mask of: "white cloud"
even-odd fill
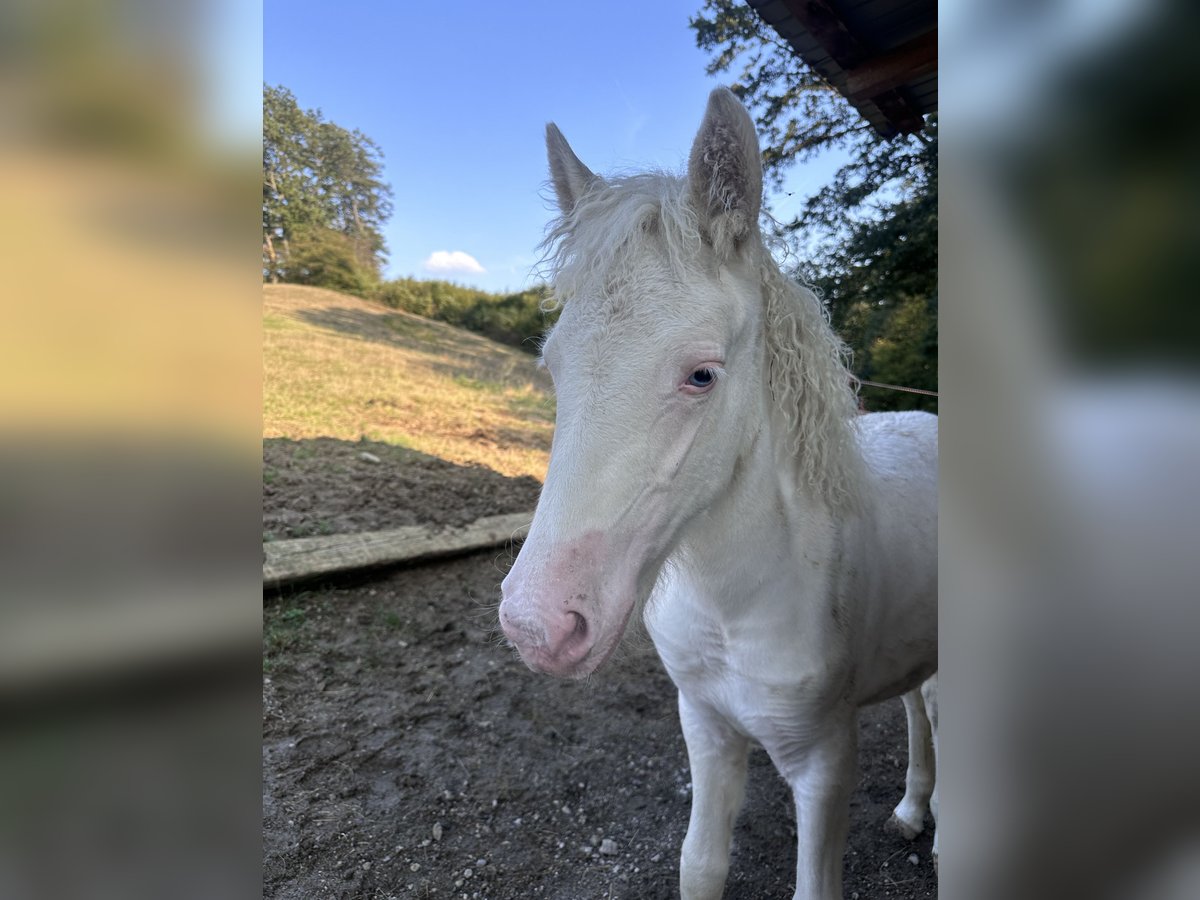
[[[461,272],[477,274],[485,274],[486,270],[476,259],[469,254],[462,251],[448,251],[440,250],[432,253],[424,262],[423,267],[427,272],[438,273],[446,273]]]

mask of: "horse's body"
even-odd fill
[[[803,689],[814,703],[828,690],[836,699],[861,706],[918,688],[936,669],[936,568],[930,564],[936,548],[936,503],[931,463],[936,453],[935,417],[922,413],[883,413],[860,418],[872,482],[871,508],[849,519],[835,520],[787,491],[773,490],[769,477],[745,479],[760,496],[727,499],[740,510],[735,521],[713,516],[690,530],[680,547],[677,561],[665,569],[645,614],[656,647],[676,684],[693,699],[706,702],[756,738],[755,718],[769,711],[788,685]],[[749,691],[763,688],[762,703],[750,701]]]
[[[894,821],[909,836],[920,831],[934,783],[928,711],[935,711],[932,683],[919,689],[937,669],[936,532],[936,418],[925,413],[858,415],[840,349],[814,296],[786,281],[766,250],[757,227],[762,175],[753,125],[731,93],[713,93],[684,180],[655,174],[606,182],[587,171],[552,125],[548,132],[551,170],[563,215],[555,228],[556,292],[566,306],[543,351],[558,392],[558,418],[549,473],[530,534],[502,590],[501,625],[531,668],[581,678],[608,659],[639,603],[657,649],[676,686],[693,779],[692,815],[681,856],[681,891],[685,900],[720,897],[728,869],[732,824],[742,798],[750,740],[760,742],[795,792],[798,832],[797,897],[839,897],[850,793],[855,781],[856,708],[903,693],[911,731],[908,785]]]
[[[732,540],[729,521],[714,521],[689,533],[679,565],[669,566],[647,609],[646,620],[656,647],[679,692],[680,715],[689,751],[695,800],[683,857],[684,897],[717,897],[725,876],[732,819],[740,799],[750,738],[762,745],[796,792],[820,790],[826,795],[798,813],[799,853],[797,897],[835,896],[840,879],[848,795],[854,784],[855,710],[859,706],[917,689],[936,667],[936,566],[936,506],[933,461],[937,450],[933,417],[923,413],[866,415],[859,420],[871,486],[867,511],[839,521],[783,490],[759,497],[737,517]],[[897,812],[897,824],[914,836],[920,830],[933,785],[924,712],[918,693],[906,697],[911,727],[918,730],[910,792]],[[768,473],[757,481],[760,490],[772,484]]]

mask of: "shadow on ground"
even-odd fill
[[[274,540],[322,534],[340,534],[389,529],[418,524],[457,526],[497,513],[534,511],[541,485],[532,476],[508,477],[480,465],[461,465],[392,444],[366,440],[350,441],[324,437],[308,439],[269,438],[263,441],[263,540]]]
[[[402,312],[332,306],[294,309],[290,314],[311,325],[361,340],[373,341],[408,352],[423,352],[432,370],[449,377],[471,377],[491,384],[519,387],[532,383],[543,389],[549,389],[549,379],[535,367],[534,353],[503,345],[463,329]],[[440,355],[453,356],[453,363],[447,363]],[[530,338],[529,349],[537,343]]]

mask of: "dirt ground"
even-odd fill
[[[263,540],[386,529],[418,524],[464,525],[486,515],[535,509],[541,483],[531,477],[507,477],[482,466],[462,466],[412,450],[378,442],[362,441],[354,442],[325,438],[298,440],[276,438],[264,440]]]
[[[677,859],[688,816],[691,786],[672,687],[647,640],[634,638],[600,674],[581,684],[534,675],[496,637],[495,604],[510,552],[502,548],[458,559],[270,593],[265,598],[263,790],[264,898],[522,898],[655,900],[677,896]],[[275,538],[332,531],[367,530],[423,522],[452,524],[491,514],[532,510],[538,484],[371,443],[319,440],[265,442],[264,535]],[[929,829],[911,844],[883,827],[903,792],[905,747],[903,706],[896,700],[864,711],[860,725],[860,783],[853,797],[844,895],[851,898],[936,898]],[[753,753],[746,804],[737,824],[727,899],[790,898],[795,857],[793,809],[785,786],[762,751]]]

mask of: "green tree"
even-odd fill
[[[381,180],[382,155],[377,145],[358,130],[350,131],[324,119],[319,110],[302,110],[293,94],[284,87],[263,86],[263,271],[265,280],[313,282],[313,271],[343,271],[345,259],[332,266],[312,266],[317,257],[329,261],[348,253],[358,280],[377,281],[386,250],[381,230],[391,212],[391,188]],[[296,255],[297,242],[305,246],[303,260]]]
[[[807,199],[797,217],[778,224],[779,232],[806,257],[795,273],[818,291],[829,306],[833,323],[854,352],[854,371],[860,378],[931,390],[937,388],[937,123],[932,116],[921,133],[885,139],[877,134],[852,106],[795,55],[791,48],[745,4],[734,0],[708,0],[691,22],[699,48],[711,53],[707,73],[734,75],[731,87],[752,112],[763,144],[763,165],[768,185],[779,191],[788,168],[835,147],[850,157],[829,184]],[[864,404],[871,409],[937,408],[933,398],[863,387]]]

